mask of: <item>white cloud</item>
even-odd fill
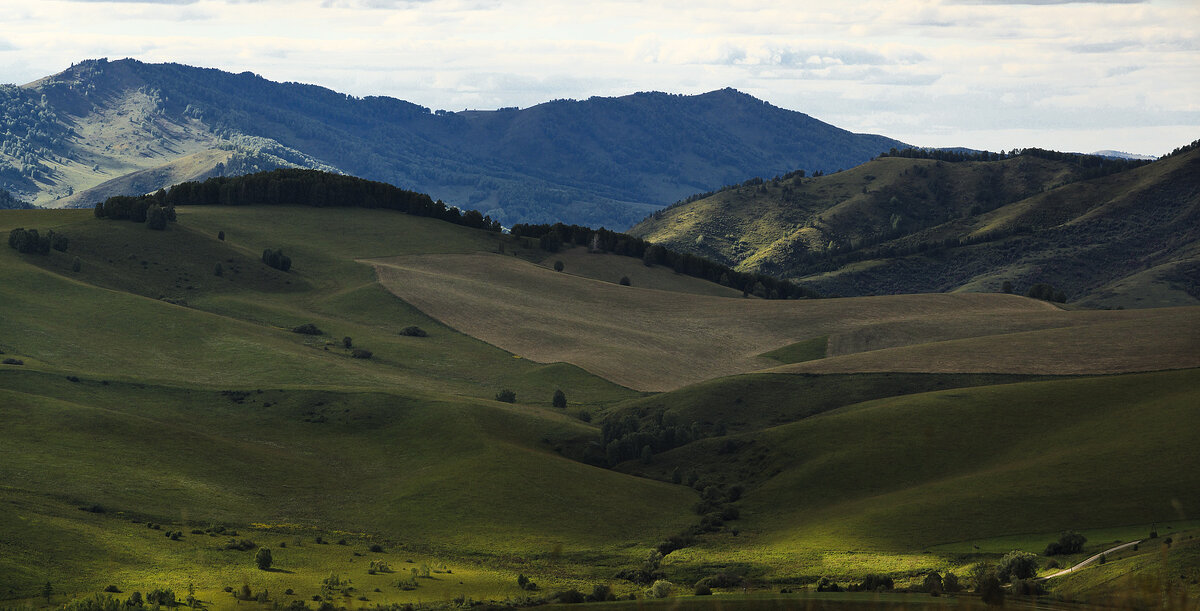
[[[616,95],[649,89],[692,94],[728,86],[856,131],[873,131],[923,144],[921,128],[972,147],[970,140],[1034,125],[1065,140],[1037,145],[1070,150],[1086,131],[1125,139],[1102,147],[1155,153],[1183,143],[1163,140],[1162,124],[1194,126],[1174,133],[1174,139],[1189,140],[1200,134],[1200,6],[1189,0],[1134,2],[867,0],[839,3],[811,0],[766,0],[730,3],[726,0],[599,0],[589,3],[537,0],[43,0],[36,3],[0,1],[0,16],[9,50],[0,55],[0,81],[27,82],[89,57],[133,57],[147,61],[171,61],[261,74],[266,78],[314,83],[356,95],[392,95],[434,108],[528,106],[548,99]]]

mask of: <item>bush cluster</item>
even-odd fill
[[[262,261],[270,267],[286,272],[290,269],[292,262],[290,258],[284,254],[281,249],[268,249],[263,250]]]
[[[64,252],[68,249],[69,241],[67,237],[61,234],[57,234],[52,230],[48,231],[46,235],[42,235],[35,229],[14,228],[10,233],[8,242],[10,247],[23,254],[37,254],[46,255],[52,249]]]

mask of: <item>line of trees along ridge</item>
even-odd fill
[[[587,246],[591,252],[608,252],[625,256],[641,258],[646,266],[663,265],[678,273],[703,279],[742,291],[744,296],[753,295],[767,299],[784,299],[819,298],[820,294],[806,287],[765,274],[741,272],[706,258],[687,253],[681,253],[630,235],[605,229],[558,223],[551,225],[516,224],[510,229],[513,237],[534,239],[543,250],[556,252],[565,246]]]
[[[435,201],[429,195],[407,190],[382,182],[315,170],[301,169],[279,169],[234,177],[213,177],[202,182],[188,181],[155,193],[141,196],[113,196],[95,205],[95,215],[100,218],[122,219],[145,222],[149,208],[156,205],[165,209],[181,205],[297,205],[317,207],[349,207],[390,209],[416,216],[435,218],[460,225],[497,232],[501,230],[500,223],[474,210],[462,211],[439,200]]]

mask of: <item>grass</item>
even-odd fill
[[[658,469],[695,468],[709,482],[750,482],[737,522],[738,537],[725,533],[671,555],[679,563],[749,564],[772,580],[810,579],[823,574],[853,576],[874,570],[909,577],[924,570],[962,567],[964,556],[987,552],[933,546],[1024,533],[1096,528],[1177,518],[1178,509],[1200,502],[1192,493],[1200,487],[1190,461],[1188,431],[1196,428],[1197,370],[1016,383],[919,393],[859,403],[755,433],[730,436],[744,444],[731,454],[719,451],[724,439],[707,439],[657,456]],[[1036,552],[1049,542],[1040,534]]]
[[[862,326],[917,319],[969,319],[975,327],[986,328],[989,319],[1044,313],[1051,306],[1031,300],[1003,295],[925,295],[837,300],[778,301],[731,299],[619,286],[556,272],[513,258],[492,254],[425,255],[374,261],[383,284],[403,299],[446,324],[526,358],[544,362],[566,361],[630,388],[649,391],[669,390],[712,378],[762,369],[778,363],[759,355],[812,337],[849,331]]]
[[[940,341],[862,352],[780,367],[781,372],[837,373],[895,371],[956,373],[985,372],[1021,374],[1102,374],[1200,367],[1200,306],[1134,311],[1068,312],[1060,317],[1073,326]]]
[[[926,569],[959,570],[1020,540],[1042,547],[1059,529],[1094,529],[1096,545],[1123,526],[1171,519],[1200,501],[1189,432],[1196,430],[1197,370],[1071,379],[1047,377],[1057,357],[1142,367],[1156,357],[1186,367],[1194,311],[1068,313],[1041,302],[1005,295],[942,295],[780,302],[694,294],[677,285],[623,287],[602,279],[603,265],[640,262],[580,253],[579,274],[553,272],[529,260],[537,255],[491,234],[375,209],[186,208],[166,233],[93,217],[90,211],[0,213],[0,227],[53,228],[72,239],[69,252],[38,256],[0,250],[0,350],[26,364],[0,366],[0,597],[29,603],[48,579],[64,597],[92,593],[113,582],[124,590],[196,586],[199,597],[220,608],[238,605],[221,588],[242,584],[308,599],[329,572],[350,576],[359,590],[349,604],[516,597],[515,575],[524,572],[549,591],[611,582],[618,569],[638,565],[654,544],[697,523],[695,490],[662,482],[675,467],[698,470],[703,485],[746,485],[738,519],[663,560],[667,577],[683,584],[728,567],[771,587],[883,571],[908,584]],[[651,464],[602,469],[571,460],[598,448],[600,421],[633,413],[645,424],[667,411],[683,422],[722,424],[729,433],[656,454]],[[1005,361],[1033,348],[1044,352],[1036,375],[926,374],[944,359]],[[425,564],[452,569],[409,593],[393,587],[398,578],[364,574],[368,544],[382,543],[394,568]],[[825,353],[837,355],[784,366],[799,369],[881,355],[916,372],[758,374],[762,367]],[[258,572],[247,553],[219,550],[221,539],[189,531],[223,524],[275,551],[279,572]],[[286,275],[257,261],[264,247],[283,248],[295,265]],[[722,595],[712,599],[735,607],[791,598]],[[350,358],[343,336],[375,354],[368,360]],[[185,532],[180,542],[144,526],[147,521]],[[515,405],[491,400],[502,387],[518,393]],[[570,409],[551,408],[554,389],[565,390]],[[298,335],[289,329],[306,322],[326,335]],[[425,338],[398,335],[411,324],[429,332]],[[1155,342],[1159,354],[1127,348]],[[580,409],[596,415],[595,424],[575,418]],[[317,536],[351,545],[317,545]],[[624,594],[641,589],[616,581]],[[105,513],[79,511],[97,503]]]
[[[21,529],[22,520],[4,520],[14,529],[5,535],[6,559],[47,547],[35,537],[72,537],[71,532],[117,512],[186,529],[198,524],[285,524],[302,533],[340,530],[383,538],[384,542],[458,558],[491,558],[494,565],[532,566],[553,572],[558,565],[573,566],[573,574],[592,574],[573,560],[586,551],[598,566],[620,564],[641,537],[683,527],[693,495],[688,490],[579,464],[553,453],[555,442],[593,435],[591,427],[550,410],[484,402],[462,402],[432,397],[274,388],[247,394],[240,403],[222,392],[80,379],[77,383],[49,373],[0,370],[0,418],[13,424],[4,428],[0,480],[5,482],[6,509],[44,524],[43,528]],[[51,553],[85,584],[102,588],[105,571],[90,560],[98,555],[71,544],[72,554]],[[30,591],[42,577],[0,571],[6,578],[0,590]],[[123,537],[100,524],[89,545],[118,550]],[[105,507],[109,513],[98,517],[71,509],[95,504]],[[151,560],[129,559],[130,570],[143,570]],[[621,492],[597,497],[594,491],[607,489]],[[39,562],[42,571],[63,574]]]
[[[551,270],[559,260],[564,264],[563,273],[618,284],[622,278],[628,278],[631,286],[691,294],[735,298],[742,298],[741,291],[701,279],[677,273],[667,267],[659,265],[648,267],[639,259],[608,254],[588,253],[586,247],[578,247],[545,256],[539,264]]]
[[[824,358],[827,354],[829,336],[821,336],[799,342],[762,354],[762,356],[786,364],[804,362]]]

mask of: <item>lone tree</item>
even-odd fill
[[[260,570],[267,570],[271,568],[273,560],[270,549],[264,547],[259,549],[255,556],[255,563]]]
[[[1060,536],[1058,541],[1048,544],[1044,552],[1045,556],[1051,556],[1061,554],[1073,554],[1081,552],[1087,540],[1085,536],[1075,531],[1065,531]]]
[[[567,405],[567,401],[565,395],[561,389],[559,389],[554,392],[552,403],[553,407],[560,408],[565,408]]]
[[[509,389],[503,389],[495,395],[495,399],[498,401],[510,403],[515,403],[516,395],[515,391]]]
[[[1036,575],[1037,565],[1037,558],[1033,553],[1015,550],[1004,555],[998,563],[996,569],[997,577],[1001,583],[1016,579],[1028,579]]]
[[[564,269],[564,265],[563,261],[559,260],[556,260],[554,264],[554,269],[558,272],[562,272]]]

